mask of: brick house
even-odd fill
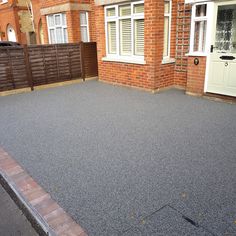
[[[99,79],[103,81],[137,87],[144,88],[150,90],[157,90],[168,87],[173,86],[185,89],[189,93],[199,94],[201,95],[207,92],[232,96],[236,96],[236,1],[215,1],[193,0],[148,0],[140,1],[108,0],[95,0],[95,13],[98,56],[99,75]]]
[[[30,11],[29,12],[30,4],[31,3],[24,0],[12,0],[6,1],[8,0],[2,0],[0,4],[0,39],[3,40],[17,41],[23,43],[21,44],[25,44],[28,42],[34,42],[34,32]]]
[[[17,41],[22,44],[28,44],[65,43],[87,41],[95,41],[95,23],[94,14],[92,14],[94,5],[93,1],[87,0],[59,0],[55,1],[49,0],[45,1],[45,0],[2,0],[0,7],[0,24],[1,40]]]
[[[12,38],[22,43],[30,43],[34,35],[36,43],[59,43],[97,41],[99,79],[103,81],[141,88],[153,91],[173,86],[186,90],[187,92],[201,95],[207,92],[232,96],[236,96],[236,0],[223,1],[217,0],[212,1],[206,0],[102,0],[34,0],[30,1],[26,0],[3,0],[0,10],[0,23],[2,39]]]

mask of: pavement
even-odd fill
[[[5,236],[36,236],[38,235],[35,231],[34,229],[23,214],[22,212],[17,206],[8,194],[3,188],[0,184],[0,235]]]
[[[0,146],[19,162],[23,167],[90,235],[188,235],[236,235],[236,106],[185,95],[183,91],[171,90],[156,94],[100,83],[93,80],[81,84],[39,91],[0,98]]]

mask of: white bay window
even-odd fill
[[[49,42],[50,44],[59,43],[68,43],[67,25],[66,20],[66,14],[64,13],[60,13],[58,14],[48,15],[47,18],[48,33],[49,37]]]
[[[126,4],[128,3],[122,4],[109,6],[105,7],[105,18],[106,40],[106,45],[107,59],[111,58],[119,60],[127,60],[127,62],[138,61],[144,61],[144,1],[139,1]]]

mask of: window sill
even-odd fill
[[[103,56],[102,61],[113,62],[127,63],[132,64],[138,64],[145,65],[146,63],[147,62],[143,59],[131,58],[133,57],[128,58],[116,57],[118,58],[108,57],[104,57]]]
[[[191,56],[202,57],[200,56],[205,57],[207,56],[207,53],[195,52],[190,52],[184,55],[187,56]]]
[[[170,64],[175,63],[175,59],[173,58],[163,58],[162,63],[163,64]]]

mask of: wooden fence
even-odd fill
[[[99,75],[98,74],[96,43],[77,43],[75,44],[62,44],[42,45],[26,46],[17,48],[15,47],[4,47],[0,48],[0,91],[4,91],[9,90],[29,87],[33,90],[34,86],[77,79],[83,79]]]

